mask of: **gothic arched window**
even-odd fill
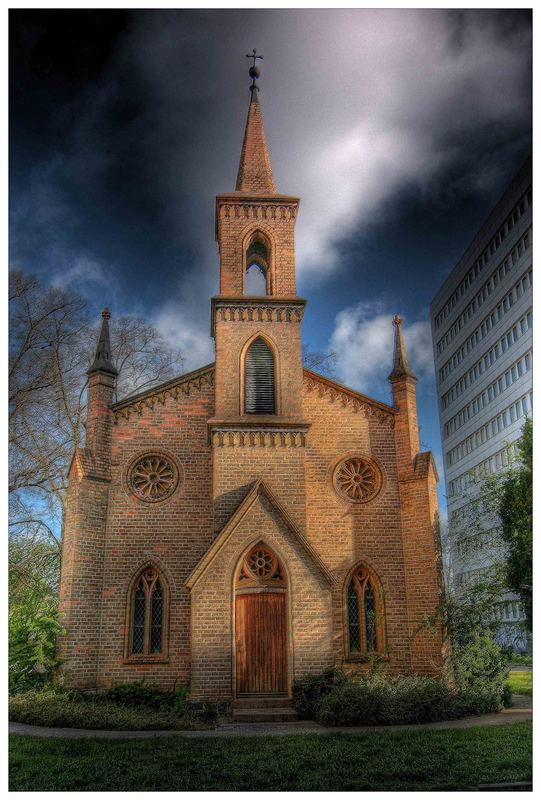
[[[134,656],[159,656],[165,653],[166,634],[167,588],[163,579],[153,565],[147,565],[138,575],[132,585],[130,604],[130,622],[129,655]]]
[[[380,653],[384,652],[384,624],[381,591],[375,576],[364,566],[356,568],[348,584],[346,602],[348,654],[353,657]]]
[[[246,414],[275,414],[275,370],[274,355],[272,350],[262,337],[258,337],[252,342],[247,351],[245,357],[244,409]]]
[[[264,296],[270,293],[269,288],[269,251],[265,242],[256,235],[252,240],[247,249],[245,267],[246,271],[244,285],[244,294],[254,296]]]
[[[247,268],[245,278],[245,294],[251,296],[263,296],[267,295],[267,276],[265,270],[256,262],[252,262]]]

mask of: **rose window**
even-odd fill
[[[268,577],[273,574],[276,568],[276,560],[272,553],[265,549],[264,548],[256,547],[250,553],[247,560],[250,571],[257,577]]]
[[[139,458],[131,467],[128,480],[130,487],[137,497],[148,502],[156,502],[166,499],[175,491],[178,483],[178,471],[172,461],[160,454],[152,453]]]
[[[334,485],[339,494],[352,502],[363,503],[370,501],[377,495],[381,488],[382,478],[380,471],[372,461],[366,458],[358,457],[350,457],[339,463],[334,474]]]

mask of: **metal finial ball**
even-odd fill
[[[249,76],[253,79],[258,79],[260,75],[260,71],[257,67],[253,66],[249,68]]]

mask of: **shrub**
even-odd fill
[[[71,692],[63,693],[49,691],[39,692],[32,691],[11,696],[9,702],[9,720],[30,724],[51,727],[70,727],[90,729],[129,730],[150,730],[199,729],[205,726],[206,720],[200,716],[188,714],[181,716],[173,710],[144,708],[123,706],[95,695],[85,695],[84,699],[78,698]]]
[[[469,691],[456,690],[437,679],[418,676],[398,676],[369,675],[353,680],[349,680],[337,686],[323,698],[316,716],[322,724],[332,726],[416,724],[458,718],[468,715],[475,715],[499,710],[501,702],[500,693],[492,689]]]
[[[173,693],[166,693],[146,685],[142,682],[133,682],[115,686],[107,689],[98,691],[95,695],[96,701],[111,702],[129,708],[143,708],[159,710],[164,709],[172,709],[174,706],[174,697]]]
[[[452,651],[452,660],[454,679],[458,688],[465,690],[493,690],[502,691],[507,675],[509,663],[509,658],[493,638],[490,632],[474,630],[468,641],[462,645],[454,645]]]
[[[56,657],[56,636],[63,631],[54,615],[27,616],[22,609],[11,610],[9,617],[9,693],[23,692],[32,689],[39,689],[50,683],[58,669],[59,663]]]
[[[525,654],[521,653],[517,653],[511,650],[509,653],[509,660],[511,664],[519,666],[532,666],[533,662],[532,655]]]
[[[293,705],[298,714],[299,719],[312,719],[316,717],[323,699],[325,697],[338,686],[342,685],[347,680],[341,671],[335,670],[328,670],[323,673],[318,675],[304,677],[295,682],[293,686]]]
[[[513,696],[512,698],[513,693],[511,684],[508,682],[506,682],[503,687],[501,696],[502,704],[505,708],[511,708],[513,705]]]

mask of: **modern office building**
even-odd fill
[[[532,166],[529,158],[507,189],[431,303],[431,320],[449,520],[447,548],[451,589],[458,593],[505,555],[497,520],[487,516],[468,529],[469,511],[478,489],[474,480],[484,472],[496,473],[506,468],[527,415],[532,414]],[[511,635],[523,615],[515,596],[509,595],[503,598],[496,615],[502,622],[502,636]]]

